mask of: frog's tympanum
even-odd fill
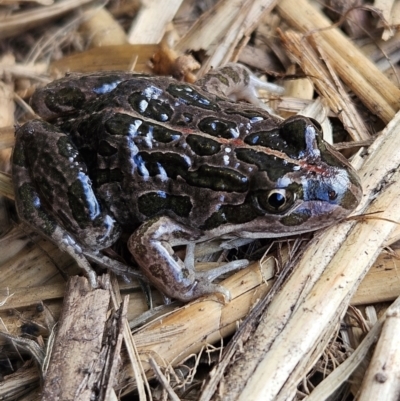
[[[259,107],[246,103],[235,103],[227,96],[251,97],[253,78],[243,66],[231,65],[215,71],[193,85],[182,83],[166,77],[153,77],[130,73],[109,72],[84,75],[71,75],[52,83],[35,93],[32,99],[32,107],[44,120],[32,120],[18,129],[13,157],[13,178],[17,208],[20,218],[71,255],[86,272],[95,287],[96,277],[88,261],[105,261],[105,256],[99,251],[114,244],[123,232],[131,234],[127,247],[151,283],[168,296],[186,301],[203,295],[218,292],[229,298],[228,290],[210,281],[232,268],[223,266],[210,273],[195,272],[192,260],[182,261],[175,255],[172,246],[187,245],[192,256],[194,244],[216,238],[254,238],[288,236],[321,228],[344,218],[358,205],[362,193],[359,179],[347,160],[321,139],[321,127],[315,120],[301,116],[294,116],[284,121]]]

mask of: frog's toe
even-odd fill
[[[230,291],[226,288],[220,285],[209,283],[210,282],[198,281],[191,292],[191,297],[193,300],[200,297],[210,295],[214,295],[224,304],[229,303],[232,299]]]
[[[246,259],[241,259],[243,260],[238,260],[230,262],[216,268],[201,272],[196,272],[196,278],[202,281],[207,282],[211,282],[220,276],[227,273],[247,267],[249,265],[249,261]]]
[[[191,295],[193,299],[202,296],[207,295],[214,294],[218,296],[222,295],[223,299],[222,302],[225,303],[229,302],[231,299],[231,295],[230,291],[223,286],[217,284],[213,284],[212,281],[218,277],[222,275],[248,266],[249,262],[248,260],[237,260],[225,264],[221,266],[207,271],[199,272],[195,272],[195,280],[196,284],[191,290]]]

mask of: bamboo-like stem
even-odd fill
[[[342,79],[373,113],[378,115],[385,123],[389,122],[400,107],[400,91],[385,75],[381,73],[375,65],[363,55],[353,43],[337,28],[331,27],[332,23],[306,0],[283,0],[277,4],[278,11],[287,22],[305,34],[312,35],[317,44],[323,49],[325,54],[329,57],[329,61]]]

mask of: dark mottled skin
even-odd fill
[[[240,67],[228,67],[222,76],[214,71],[212,77],[203,79],[201,87],[180,83],[168,78],[143,76],[117,72],[68,77],[52,83],[34,95],[32,103],[37,112],[53,124],[35,120],[17,130],[13,164],[13,174],[20,217],[58,243],[63,243],[70,234],[81,248],[96,252],[114,243],[120,234],[120,227],[135,232],[130,241],[132,253],[156,286],[169,295],[185,300],[221,289],[212,285],[208,287],[192,270],[187,278],[181,261],[171,260],[160,243],[186,244],[216,237],[274,237],[313,230],[330,224],[343,218],[355,208],[359,201],[361,189],[357,176],[344,158],[321,140],[319,124],[306,117],[296,116],[283,122],[261,109],[246,103],[236,103],[208,92],[222,83],[224,96],[231,87],[235,90],[249,82],[249,73]],[[46,220],[56,220],[62,233],[55,238],[44,226]],[[37,192],[30,200],[17,191],[25,185]],[[79,253],[73,244],[71,254]],[[154,251],[151,257],[147,254],[150,248]],[[31,204],[33,198],[35,205],[33,213]]]

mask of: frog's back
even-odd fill
[[[76,120],[71,122],[70,118],[61,125],[64,131],[69,131],[86,161],[98,195],[121,224],[136,225],[150,217],[161,214],[172,215],[182,222],[200,225],[224,204],[240,204],[244,202],[250,187],[251,176],[256,170],[255,165],[245,161],[250,157],[244,153],[252,146],[244,141],[256,132],[270,135],[278,132],[278,122],[266,112],[247,104],[237,104],[224,99],[218,99],[196,87],[166,78],[135,77],[120,84],[111,92],[99,97],[87,105]]]
[[[346,161],[335,154],[319,137],[320,128],[316,122],[300,115],[282,122],[261,109],[245,103],[235,103],[204,91],[200,88],[167,78],[138,76],[121,82],[113,89],[86,103],[76,120],[69,118],[60,126],[64,131],[69,132],[85,160],[98,197],[121,225],[135,226],[154,216],[167,215],[184,224],[218,234],[231,230],[259,232],[272,231],[277,233],[293,231],[296,226],[316,227],[322,225],[319,217],[322,212],[331,221],[334,209],[339,220],[353,207],[357,197],[352,194],[359,183]]]

